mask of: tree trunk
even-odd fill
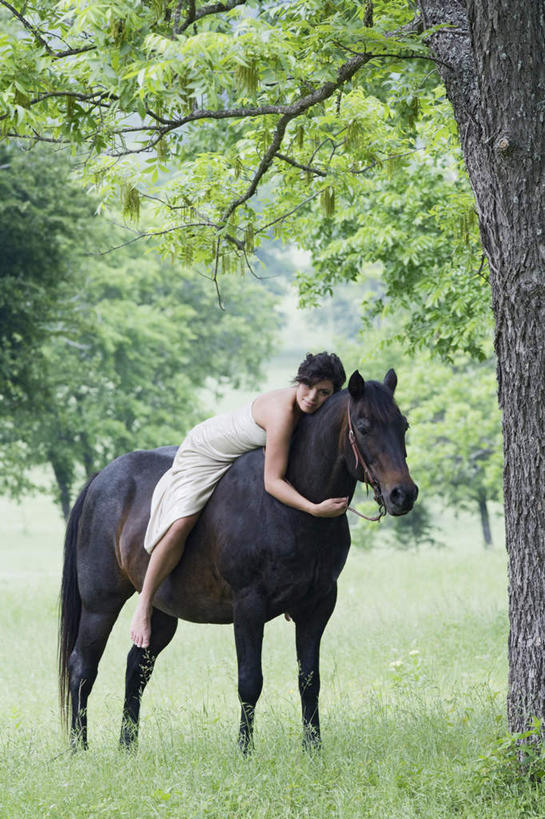
[[[94,471],[94,460],[95,454],[89,440],[86,430],[87,426],[85,416],[83,409],[83,397],[78,392],[75,396],[77,404],[78,415],[81,421],[81,427],[79,435],[79,439],[81,444],[81,455],[86,476],[89,477]]]
[[[67,521],[69,516],[71,507],[70,498],[70,493],[72,482],[72,476],[69,470],[67,470],[59,460],[50,455],[49,460],[53,470],[59,491],[59,497],[64,520]]]
[[[509,613],[510,617],[508,718],[511,731],[523,731],[530,723],[532,714],[545,720],[545,435],[545,252],[544,185],[545,62],[542,55],[545,38],[545,5],[531,0],[514,3],[503,0],[419,0],[425,27],[447,22],[453,25],[430,36],[431,51],[442,61],[439,68],[454,109],[469,176],[475,194],[483,246],[489,261],[494,317],[500,405],[503,411],[505,469],[504,474],[506,541],[509,558]]]
[[[489,515],[486,495],[484,492],[479,494],[478,498],[478,502],[481,524],[485,549],[490,549],[493,545],[493,541],[491,532]]]
[[[87,435],[83,434],[80,437],[82,448],[82,457],[85,473],[88,478],[94,471],[94,453],[90,445]]]

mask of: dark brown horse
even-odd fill
[[[154,600],[150,649],[132,647],[128,655],[121,744],[129,746],[137,737],[141,697],[158,655],[174,637],[178,618],[201,623],[233,623],[238,661],[238,691],[241,704],[239,743],[243,751],[251,744],[254,709],[262,688],[261,649],[265,622],[285,612],[294,620],[305,743],[318,744],[320,739],[318,708],[320,639],[336,602],[338,579],[351,544],[346,514],[336,518],[317,518],[283,505],[264,491],[264,451],[255,449],[239,458],[220,481],[189,538],[181,562],[160,587]],[[177,448],[165,447],[150,451],[138,451],[119,457],[88,482],[74,505],[66,533],[60,629],[60,685],[64,712],[72,704],[71,736],[74,744],[87,745],[87,703],[110,631],[124,603],[142,584],[149,556],[142,547],[154,485],[171,464]],[[411,510],[418,491],[408,472],[404,441],[407,424],[392,396],[398,379],[390,369],[383,383],[365,382],[357,371],[350,378],[348,389],[333,395],[317,413],[300,418],[291,448],[287,478],[306,498],[317,503],[328,497],[352,497],[357,481],[367,478],[349,443],[348,412],[358,447],[380,491],[382,503],[390,514],[401,515]]]

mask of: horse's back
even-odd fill
[[[96,525],[102,520],[104,526],[109,527],[118,517],[127,513],[130,506],[133,515],[137,509],[140,517],[148,519],[153,490],[161,476],[171,467],[177,447],[162,447],[151,450],[139,450],[127,453],[115,459],[99,472],[89,487],[83,511],[83,518],[99,518],[92,522]]]

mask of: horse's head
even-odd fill
[[[372,381],[366,382],[357,370],[351,375],[348,386],[349,397],[348,404],[347,433],[344,447],[347,466],[351,476],[371,484],[375,487],[375,495],[383,504],[388,513],[395,516],[406,514],[412,509],[418,494],[418,488],[410,476],[406,461],[405,436],[408,425],[406,418],[402,415],[394,399],[397,377],[391,368],[386,375],[383,383]]]

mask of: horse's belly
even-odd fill
[[[172,616],[192,622],[225,624],[233,622],[233,601],[231,588],[218,572],[206,552],[189,549],[177,567],[161,585],[154,598],[154,605]]]
[[[183,601],[169,602],[155,599],[154,606],[166,613],[177,618],[190,622],[199,623],[222,624],[229,624],[233,622],[233,609],[232,605],[212,605],[210,600],[203,601],[202,605],[196,604],[193,600],[185,605]]]

